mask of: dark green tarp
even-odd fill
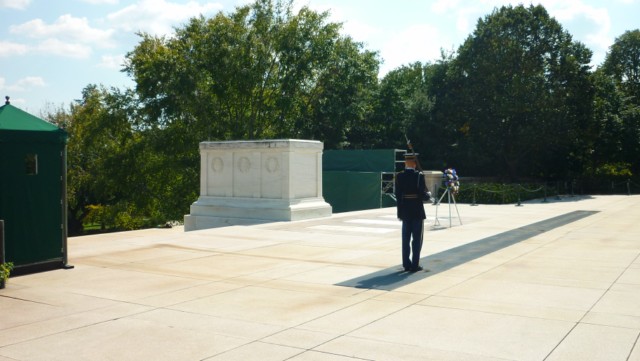
[[[403,169],[405,151],[393,149],[382,149],[380,150],[324,150],[323,155],[323,197],[331,206],[334,213],[395,206],[395,201],[387,194],[383,194],[384,183],[383,178],[388,182],[393,182],[393,175]],[[391,188],[387,193],[393,192]]]
[[[383,149],[379,150],[325,150],[323,153],[323,171],[329,171],[389,172],[396,172],[402,169],[404,151],[392,149]]]
[[[336,213],[359,210],[379,208],[381,207],[380,173],[363,172],[325,171],[323,174],[323,197],[332,207],[332,211]]]
[[[66,261],[65,178],[65,156],[67,135],[65,131],[10,104],[0,107],[0,218],[5,222],[5,248],[6,260],[15,264],[17,270],[22,266],[54,262],[61,264]]]

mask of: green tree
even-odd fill
[[[620,88],[626,95],[635,97],[637,102],[640,97],[640,29],[631,31],[627,31],[622,35],[615,39],[614,43],[610,48],[602,67],[604,72],[608,75],[612,77]]]
[[[433,125],[432,118],[433,99],[431,94],[432,80],[437,65],[417,63],[402,66],[391,71],[381,80],[377,97],[374,103],[374,111],[370,122],[375,125],[379,147],[406,149],[406,139],[410,140],[417,151],[422,153],[423,162],[427,157],[431,160],[436,157],[441,127]]]
[[[440,60],[427,66],[425,70],[428,83],[426,95],[431,103],[428,116],[423,116],[423,121],[417,124],[416,128],[426,143],[419,148],[425,149],[427,154],[426,161],[427,165],[433,169],[443,169],[447,167],[457,167],[463,158],[459,157],[458,136],[460,132],[451,115],[451,110],[459,96],[460,86],[456,79],[450,75],[454,58],[452,54],[443,53]]]
[[[502,7],[478,22],[476,29],[460,48],[448,74],[449,96],[448,112],[450,121],[457,125],[459,150],[466,159],[465,166],[475,174],[505,175],[513,179],[524,176],[557,177],[580,171],[581,164],[591,146],[590,125],[593,90],[589,81],[591,52],[579,42],[573,42],[571,36],[540,6]]]
[[[372,111],[372,100],[375,95],[378,83],[378,69],[379,63],[376,53],[361,50],[362,45],[354,42],[349,38],[342,38],[335,42],[334,49],[327,67],[320,73],[316,84],[309,97],[303,97],[304,105],[296,124],[294,136],[302,138],[315,139],[323,141],[325,148],[332,149],[348,148],[353,149],[374,148],[376,143],[373,130],[368,120]]]
[[[336,109],[322,108],[330,100],[340,99],[341,104],[362,103],[361,98],[375,78],[378,62],[373,53],[362,51],[361,45],[339,34],[340,24],[327,22],[328,13],[318,13],[304,7],[295,15],[292,10],[292,1],[257,0],[254,4],[239,7],[229,15],[219,13],[213,18],[194,18],[184,27],[176,30],[175,36],[168,39],[142,34],[142,41],[127,57],[128,61],[125,71],[135,80],[141,101],[145,108],[147,126],[168,128],[183,127],[189,129],[191,139],[187,146],[196,149],[198,141],[206,140],[243,139],[301,136],[317,139],[325,137],[326,127],[312,122],[322,122],[324,117],[338,115],[334,128],[341,131],[345,122]],[[337,145],[344,137],[328,134],[328,143]],[[343,117],[358,117],[360,112],[351,109]]]
[[[89,85],[82,92],[82,99],[71,105],[68,111],[61,108],[49,113],[46,118],[65,128],[69,135],[67,150],[67,184],[69,233],[73,235],[81,234],[85,223],[89,220],[102,224],[103,228],[133,229],[149,224],[142,220],[148,219],[150,207],[144,196],[149,194],[146,183],[138,179],[141,160],[137,151],[140,135],[131,126],[132,107],[136,105],[131,91],[123,92],[116,89],[108,90],[101,86]]]
[[[598,169],[602,167],[606,168],[611,164],[619,164],[625,161],[625,157],[623,151],[624,125],[621,116],[621,109],[624,97],[617,87],[613,79],[605,74],[601,67],[593,75],[593,82],[595,90],[594,105],[594,121],[596,125],[598,136],[593,148],[590,167],[590,172],[593,174],[599,173]]]
[[[605,95],[604,99],[609,99],[612,93],[620,96],[620,101],[613,104],[618,105],[617,112],[608,113],[610,118],[615,116],[621,124],[621,129],[613,135],[611,141],[620,142],[619,152],[622,156],[621,163],[630,165],[636,175],[640,170],[640,164],[637,160],[637,155],[640,151],[640,29],[631,31],[627,31],[621,36],[617,38],[611,47],[600,70],[612,80],[614,87],[609,87],[610,95]],[[610,157],[616,157],[616,154],[611,154]]]

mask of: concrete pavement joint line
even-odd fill
[[[21,301],[33,303],[40,304],[53,307],[57,307],[58,306],[42,302],[21,298],[5,295],[0,295],[0,297]]]
[[[571,328],[557,343],[549,352],[544,358],[543,361],[548,359],[555,351],[566,339],[574,330],[580,323],[580,321],[579,321],[574,323],[574,324]]]
[[[631,355],[633,354],[633,350],[637,348],[635,347],[640,343],[638,343],[640,340],[640,333],[639,333],[634,343],[629,352],[629,355],[627,356],[627,360],[630,360]]]
[[[359,360],[371,360],[367,358],[363,358],[341,354],[333,353],[317,350],[320,347],[333,341],[343,337],[355,337],[349,335],[354,332],[390,316],[396,314],[413,306],[415,306],[433,296],[429,295],[424,298],[407,305],[371,321],[354,328],[345,333],[342,333],[337,336],[323,342],[307,350],[308,351],[320,352],[320,353],[345,357],[348,357]],[[304,325],[327,316],[347,309],[366,302],[371,301],[375,302],[378,295],[372,295],[372,296],[354,304],[346,306],[338,310],[305,322],[293,327],[290,327],[289,330],[301,327],[304,329]],[[285,330],[278,332],[278,333],[286,331]]]
[[[155,309],[146,310],[139,312],[133,313],[126,316],[116,317],[111,318],[79,326],[62,329],[56,332],[49,334],[41,335],[1,346],[0,348],[2,348],[29,342],[36,340],[48,338],[57,335],[69,333],[69,332],[87,328],[102,324],[104,324],[119,320],[125,318],[150,312],[158,308],[153,308]],[[97,312],[100,309],[111,307],[112,306],[107,306],[89,310],[81,313]],[[62,315],[64,316],[56,317],[49,320],[61,319],[70,316],[68,315]],[[128,301],[123,303],[129,303]],[[13,327],[14,330],[17,327]],[[0,357],[4,356],[0,354]]]
[[[370,360],[352,356],[348,356],[340,354],[330,353],[323,351],[317,350],[317,348],[342,337],[348,336],[355,331],[356,331],[390,316],[426,300],[433,296],[429,295],[423,298],[380,317],[357,327],[345,333],[341,333],[311,348],[307,348],[301,353],[293,356],[289,359],[296,357],[305,352],[310,351],[319,352],[325,354],[349,357],[359,360]],[[292,330],[298,329],[311,331],[311,329],[305,329],[304,326],[305,325],[323,318],[337,313],[367,302],[372,301],[376,302],[377,294],[372,294],[371,296],[353,304],[350,304],[333,311],[326,314],[320,315],[314,318],[284,329],[265,336],[255,341],[276,345],[287,346],[277,343],[266,341],[267,338]],[[369,291],[369,290],[364,290],[356,294]]]
[[[583,323],[584,319],[602,299],[611,289],[612,285],[614,285],[622,276],[638,259],[640,255],[637,255],[635,259],[628,264],[627,267],[622,271],[620,273],[607,289],[603,291],[603,292],[600,296],[582,316],[567,333],[553,348],[547,355],[544,360],[548,359],[553,353],[565,340],[574,330],[579,324]],[[635,348],[637,343],[640,338],[640,332],[635,340],[634,344],[629,351],[629,353],[626,359],[629,360],[632,353]],[[614,327],[613,325],[609,327]]]
[[[594,214],[599,211],[575,211],[508,231],[428,256],[421,259],[421,264],[430,271],[413,273],[404,272],[396,266],[385,269],[336,284],[339,286],[385,290],[390,291],[414,282],[448,270],[455,267],[533,237],[540,234],[573,222]]]

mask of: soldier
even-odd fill
[[[422,242],[424,221],[426,217],[423,205],[423,194],[427,193],[425,181],[423,174],[416,169],[418,153],[405,153],[405,168],[403,172],[397,174],[395,184],[395,193],[397,204],[397,216],[402,222],[402,263],[405,271],[410,272],[416,272],[424,269],[419,265]]]

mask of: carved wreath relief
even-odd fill
[[[268,173],[274,173],[278,171],[279,169],[279,164],[278,159],[272,156],[267,159],[266,165],[266,169]]]
[[[248,158],[243,156],[238,161],[237,167],[238,169],[241,173],[245,173],[249,171],[251,165],[251,161]]]
[[[221,157],[216,157],[212,159],[210,164],[211,168],[214,173],[219,173],[223,171],[224,167],[224,163]]]

